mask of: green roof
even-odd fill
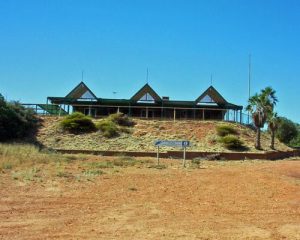
[[[229,109],[242,110],[244,107],[237,105],[227,102],[219,92],[212,86],[207,89],[194,101],[186,101],[163,99],[154,91],[148,83],[146,84],[129,99],[113,99],[97,98],[87,86],[81,81],[66,97],[47,97],[51,102],[57,104],[82,105],[115,106],[143,106],[148,107],[152,106],[161,107],[196,108],[206,108]],[[151,101],[141,101],[141,100],[145,94],[150,94],[151,98]],[[93,98],[81,98],[86,91],[90,92]]]

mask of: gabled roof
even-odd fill
[[[90,90],[84,82],[80,82],[70,93],[66,95],[66,98],[72,98],[76,99],[83,98],[93,98],[97,99],[96,95]]]
[[[131,100],[137,101],[141,100],[142,97],[147,94],[147,93],[151,95],[155,101],[161,101],[161,99],[157,93],[152,89],[148,83],[146,84],[137,92],[136,93],[136,94],[131,97]]]
[[[203,103],[208,103],[213,102],[217,104],[226,104],[227,102],[217,90],[212,86],[210,86],[207,90],[202,93],[195,101],[197,103],[201,102],[201,100],[204,100]],[[206,100],[210,99],[209,100],[211,101],[204,101]]]

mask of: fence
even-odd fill
[[[86,114],[96,118],[101,118],[113,113],[122,112],[133,118],[163,120],[172,120],[176,121],[181,120],[215,120],[233,122],[237,122],[246,125],[252,124],[252,119],[246,113],[242,113],[242,111],[227,109],[201,108],[183,108],[161,107],[157,107],[151,106],[147,107],[141,106],[109,106],[85,105],[79,104],[81,105],[74,105],[73,108],[80,107],[80,111]],[[70,110],[70,105],[46,104],[22,104],[24,107],[33,109],[38,115],[53,115],[60,116],[69,114]],[[107,114],[101,115],[97,113],[97,107],[100,107],[109,109],[111,110]],[[156,115],[149,114],[150,111],[156,111]],[[170,114],[165,114],[166,111]]]

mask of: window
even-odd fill
[[[142,96],[138,102],[139,103],[155,103],[155,101],[153,97],[148,93],[147,93],[143,96]]]

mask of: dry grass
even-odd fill
[[[147,158],[143,159],[139,159],[125,156],[120,156],[109,158],[105,161],[98,161],[102,157],[79,154],[75,155],[67,154],[61,154],[49,151],[40,151],[36,146],[27,144],[0,144],[0,173],[10,173],[12,179],[26,182],[31,181],[41,182],[49,178],[62,178],[70,180],[89,180],[106,173],[111,173],[117,171],[119,171],[118,168],[123,168],[135,166],[135,167],[139,168],[153,164],[153,160]]]
[[[170,121],[165,121],[143,120],[135,119],[136,125],[131,128],[127,128],[120,132],[119,136],[111,139],[107,139],[98,132],[80,135],[66,134],[60,131],[58,125],[60,118],[45,118],[44,125],[40,130],[37,137],[41,143],[48,147],[56,149],[80,149],[112,151],[156,151],[153,142],[158,139],[179,140],[187,140],[191,141],[192,145],[189,149],[191,151],[231,151],[226,149],[217,141],[218,137],[216,127],[223,123],[211,121],[180,121],[176,122]],[[238,124],[230,123],[225,124],[233,128],[237,131],[237,137],[245,143],[245,147],[251,152],[258,152],[254,147],[255,132],[247,127]],[[262,148],[266,151],[270,151],[270,136],[266,133],[262,133]],[[290,149],[288,147],[276,140],[275,145],[277,149],[282,151]],[[161,150],[179,150],[174,148],[165,148]]]

